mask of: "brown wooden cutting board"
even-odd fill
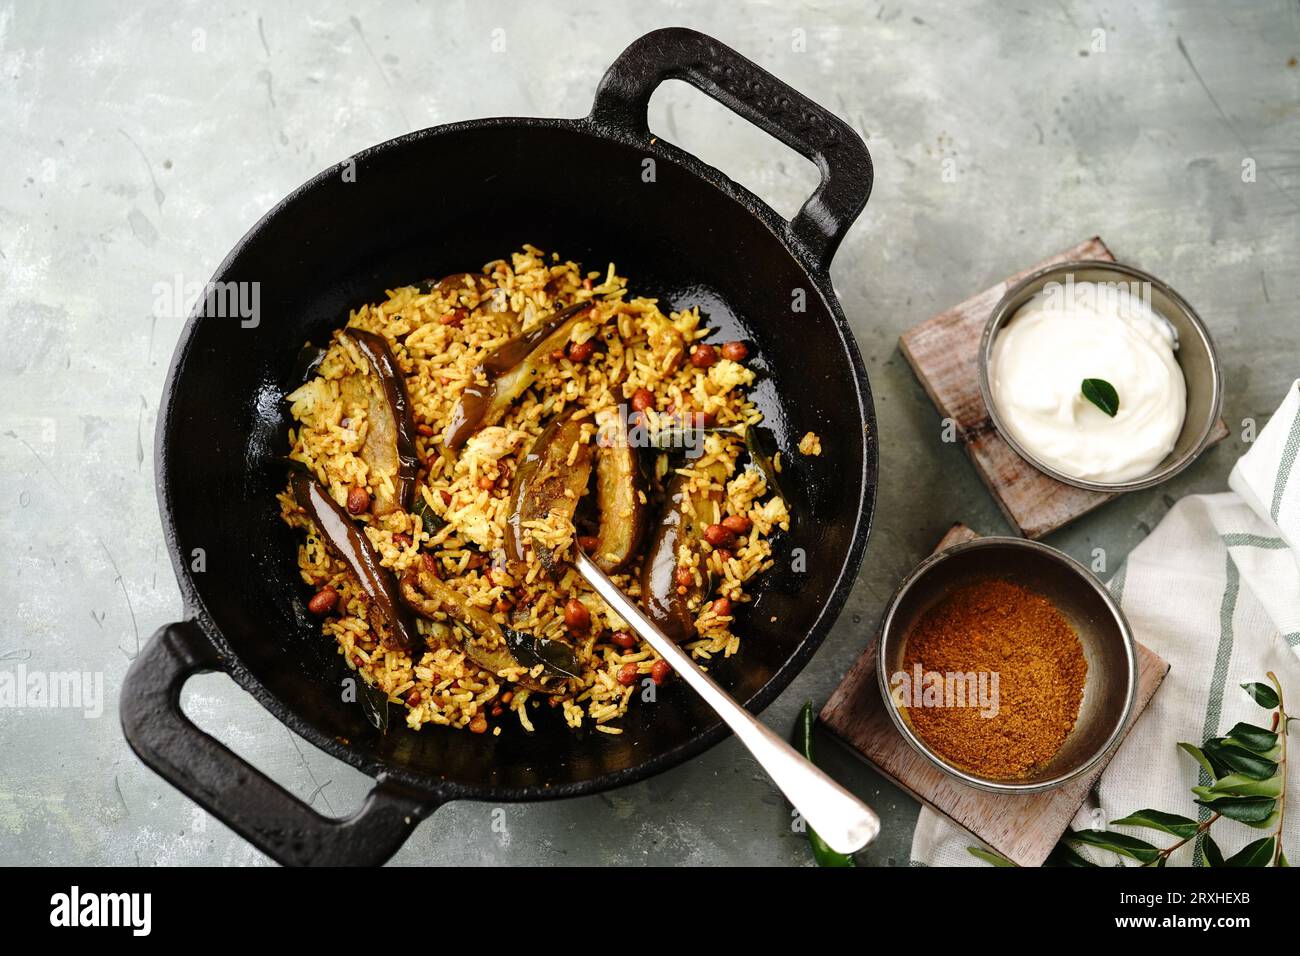
[[[963,443],[979,474],[1014,528],[1025,536],[1036,539],[1068,523],[1115,497],[1116,493],[1102,493],[1079,488],[1054,480],[1025,461],[1000,437],[990,418],[978,384],[978,352],[983,329],[992,311],[1011,286],[1029,273],[1056,263],[1091,259],[1114,261],[1114,256],[1099,237],[1093,237],[1026,269],[902,334],[899,347],[942,416],[955,422],[956,438]],[[1228,435],[1227,429],[1221,419],[1210,441],[1216,444]]]
[[[964,784],[934,767],[910,746],[893,725],[877,683],[875,672],[876,641],[872,641],[821,710],[818,720],[840,740],[918,800],[952,819],[1001,855],[1022,866],[1038,866],[1043,863],[1083,803],[1089,791],[1119,747],[1107,754],[1093,771],[1055,789],[1036,794],[1010,795],[986,792]],[[1136,650],[1139,670],[1137,702],[1124,737],[1141,715],[1168,671],[1170,665],[1139,642]],[[978,537],[969,527],[957,523],[944,537],[935,551]]]

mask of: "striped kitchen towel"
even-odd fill
[[[1294,382],[1278,410],[1231,472],[1228,493],[1189,496],[1178,502],[1149,537],[1136,547],[1109,583],[1138,639],[1171,664],[1170,672],[1074,820],[1074,829],[1096,828],[1139,809],[1152,808],[1204,820],[1209,812],[1194,803],[1190,787],[1208,782],[1195,760],[1175,747],[1180,740],[1198,744],[1207,737],[1222,735],[1237,722],[1260,723],[1268,716],[1238,685],[1263,680],[1271,670],[1281,682],[1289,714],[1300,715],[1300,442],[1300,382]],[[966,849],[979,842],[946,818],[922,808],[911,849],[913,865],[981,865]],[[1300,760],[1294,755],[1287,765],[1288,805],[1283,843],[1290,859],[1300,863]],[[1214,824],[1213,835],[1226,856],[1266,834],[1227,820]],[[1200,865],[1191,842],[1171,856],[1170,865]],[[1118,830],[1160,845],[1168,845],[1156,831],[1119,826]],[[1103,865],[1122,862],[1116,855],[1089,850],[1084,853]],[[1291,754],[1300,756],[1300,729],[1293,725]]]

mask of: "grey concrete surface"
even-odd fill
[[[1049,539],[1085,561],[1104,548],[1108,575],[1180,495],[1223,488],[1247,419],[1266,416],[1300,368],[1300,68],[1300,9],[1294,2],[1042,3],[998,4],[775,2],[310,3],[288,0],[272,4],[23,2],[0,4],[0,327],[3,562],[0,578],[0,670],[102,674],[103,715],[65,709],[0,707],[0,863],[253,864],[267,861],[142,766],[123,743],[116,717],[117,688],[141,641],[181,612],[154,502],[151,440],[162,381],[183,317],[155,310],[156,283],[204,281],[245,229],[281,196],[328,164],[410,129],[484,115],[584,115],[601,72],[630,40],[660,25],[689,25],[718,37],[844,117],[867,139],[877,165],[874,197],[837,257],[832,273],[876,387],[883,469],[875,530],[861,576],[841,620],[814,661],[764,716],[785,729],[804,699],[824,700],[863,647],[891,588],[955,519],[992,533],[1006,526],[960,450],[940,442],[938,417],[896,349],[900,331],[1016,269],[1095,233],[1121,257],[1168,280],[1201,311],[1224,357],[1231,439],[1167,486],[1125,497]],[[531,806],[449,805],[421,826],[396,859],[401,864],[810,864],[782,798],[733,740],[657,779],[592,798]],[[368,780],[293,736],[223,677],[191,683],[185,706],[200,723],[325,813],[358,807]],[[652,103],[652,127],[752,188],[789,214],[816,181],[811,166],[701,96],[674,83]],[[880,865],[906,865],[916,805],[826,740],[821,747],[830,770],[881,810],[887,829],[867,858]]]

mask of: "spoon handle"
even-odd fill
[[[694,662],[693,658],[666,635],[587,556],[579,552],[574,565],[608,605],[682,677],[728,725],[808,823],[834,851],[848,854],[858,851],[873,841],[880,830],[879,818],[874,811],[797,752],[791,745],[743,708]]]

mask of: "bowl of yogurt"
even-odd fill
[[[1115,262],[1085,261],[1049,266],[1030,275],[1012,287],[995,308],[985,328],[978,353],[981,393],[997,431],[1023,459],[1055,479],[1079,487],[1106,492],[1129,491],[1156,485],[1186,468],[1209,443],[1222,409],[1222,372],[1212,340],[1193,308],[1170,287],[1144,271]]]

